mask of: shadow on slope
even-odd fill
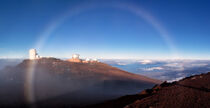
[[[120,98],[113,100],[107,101],[103,103],[99,104],[92,105],[84,107],[85,108],[148,108],[152,107],[159,108],[203,108],[209,108],[210,104],[210,72],[206,74],[197,75],[185,78],[177,82],[169,83],[165,82],[159,85],[154,86],[152,89],[147,89],[138,94],[129,96],[124,96]]]
[[[0,87],[5,88],[0,91],[1,100],[0,98],[0,106],[26,107],[28,104],[25,98],[27,94],[25,93],[26,81],[27,73],[30,67],[31,62],[35,62],[34,69],[34,77],[33,75],[34,83],[29,86],[34,86],[33,95],[34,93],[36,103],[31,103],[39,107],[72,107],[81,106],[89,104],[93,104],[107,100],[116,98],[124,95],[133,94],[138,92],[143,89],[152,87],[155,84],[160,82],[160,81],[152,79],[142,76],[129,73],[102,63],[92,63],[88,64],[80,63],[74,63],[52,58],[48,59],[44,59],[36,60],[35,61],[25,60],[20,64],[15,67],[8,68],[4,69],[1,73],[0,80],[2,81]]]

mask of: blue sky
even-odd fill
[[[37,48],[40,55],[44,56],[69,57],[74,53],[79,53],[82,57],[103,58],[121,58],[125,59],[130,58],[139,58],[156,59],[175,58],[198,59],[210,59],[210,12],[210,2],[207,0],[178,0],[174,1],[168,0],[123,0],[119,1],[115,0],[105,0],[107,1],[99,0],[39,0],[0,0],[0,57],[8,57],[15,58],[20,57],[25,59],[28,55],[28,49],[33,48]]]

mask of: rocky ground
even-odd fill
[[[210,108],[210,72],[206,74],[197,75],[185,78],[177,82],[169,83],[165,82],[159,85],[154,86],[152,89],[147,89],[138,94],[125,96],[117,99],[104,102],[104,103],[87,106],[85,107],[88,108]]]

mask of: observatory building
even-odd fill
[[[71,59],[66,60],[70,62],[84,63],[94,63],[99,61],[96,59],[91,59],[87,58],[84,60],[83,60],[79,58],[81,56],[78,54],[73,54]]]
[[[68,61],[73,62],[78,62],[79,63],[83,61],[78,57],[81,55],[77,54],[73,54],[71,59],[68,59]]]
[[[36,49],[30,49],[29,52],[29,58],[30,60],[39,59],[40,57],[37,52]]]
[[[90,59],[88,58],[87,58],[81,62],[85,63],[90,63]]]

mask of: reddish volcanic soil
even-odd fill
[[[62,60],[54,58],[43,58],[41,59],[32,61],[30,60],[25,60],[21,63],[14,67],[10,67],[6,68],[0,72],[0,87],[4,89],[0,89],[0,107],[23,107],[36,105],[36,107],[40,107],[44,108],[48,107],[52,108],[53,107],[57,108],[64,107],[77,107],[92,104],[94,104],[121,97],[121,96],[138,93],[138,92],[147,88],[150,88],[156,84],[160,84],[161,81],[143,76],[135,74],[130,73],[100,62],[90,63],[75,63]],[[35,97],[33,102],[29,102],[27,96],[28,98],[29,93]],[[28,85],[27,85],[30,81],[34,82]],[[31,78],[30,75],[34,75]]]
[[[197,75],[189,77],[186,78],[177,82],[169,83],[164,82],[161,85],[155,86],[151,89],[149,89],[145,90],[140,93],[135,95],[125,96],[118,99],[114,100],[107,101],[103,103],[90,106],[87,107],[90,108],[210,108],[210,72],[206,74]]]

